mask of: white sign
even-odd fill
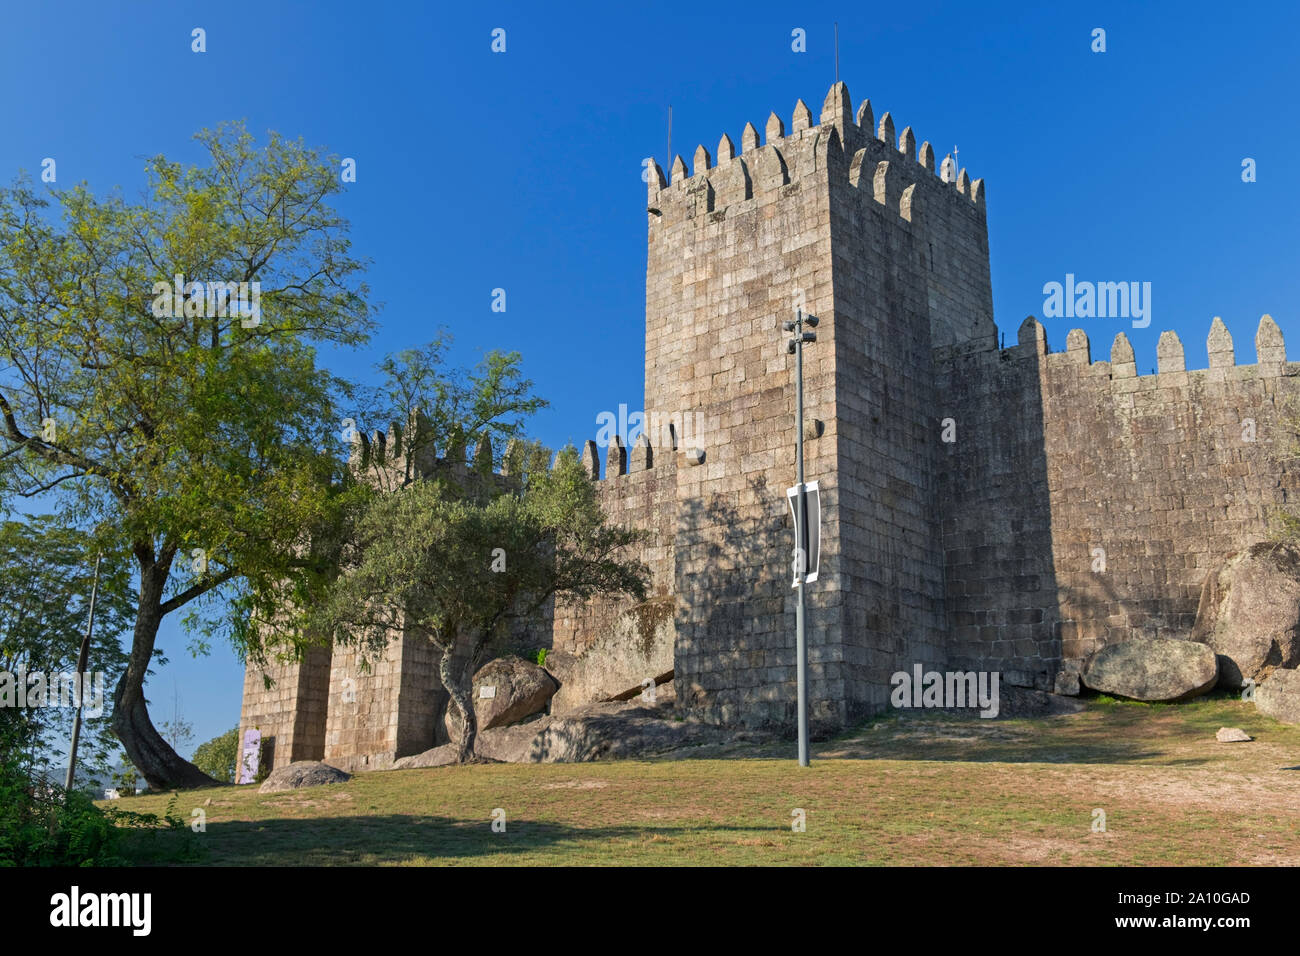
[[[795,548],[792,566],[793,581],[791,587],[797,587],[799,583],[799,572],[801,564],[806,573],[804,579],[805,583],[815,582],[818,576],[820,549],[820,499],[818,482],[814,481],[804,484],[808,526],[811,531],[811,540],[801,527],[798,503],[798,486],[787,489],[787,497],[793,517],[795,529]]]
[[[261,734],[259,729],[248,729],[244,734],[238,780],[239,784],[255,783],[260,756]]]
[[[480,686],[479,697],[481,699],[494,699],[496,695],[496,686]]]

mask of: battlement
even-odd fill
[[[1183,344],[1174,330],[1163,331],[1158,341],[1154,374],[1140,375],[1134,348],[1123,330],[1115,335],[1108,361],[1093,361],[1089,337],[1084,330],[1075,328],[1068,333],[1065,350],[1052,352],[1048,346],[1045,329],[1034,316],[1027,317],[1019,328],[1016,345],[1002,349],[975,342],[934,349],[936,361],[941,363],[967,359],[991,362],[1040,356],[1049,372],[1065,368],[1082,368],[1088,375],[1118,382],[1129,379],[1156,380],[1156,384],[1185,384],[1189,375],[1203,377],[1209,381],[1226,381],[1291,374],[1284,341],[1282,332],[1269,314],[1261,317],[1255,337],[1256,364],[1237,364],[1233,338],[1220,317],[1214,317],[1207,337],[1208,369],[1187,369]]]
[[[416,478],[429,476],[442,467],[463,473],[470,471],[491,473],[495,465],[489,436],[481,436],[471,456],[463,450],[446,449],[444,455],[437,455],[433,448],[419,448],[413,440],[416,419],[413,415],[409,424],[391,423],[388,431],[355,432],[348,464],[357,477],[387,488],[399,487]],[[578,453],[585,473],[594,481],[614,481],[625,476],[654,471],[661,473],[676,470],[677,454],[675,429],[669,425],[672,447],[656,449],[644,431],[628,449],[621,436],[614,435],[606,450],[606,466],[602,474],[600,447],[595,440],[587,439]],[[508,444],[498,474],[508,478],[513,472],[514,441]],[[560,453],[552,454],[547,451],[553,469],[558,462]],[[695,453],[702,461],[703,453],[693,449],[686,452],[688,462]]]
[[[812,173],[831,174],[838,180],[869,192],[873,199],[909,221],[918,213],[920,196],[958,208],[966,207],[982,219],[985,212],[985,188],[983,179],[971,180],[964,168],[957,170],[949,153],[936,172],[935,151],[927,141],[917,151],[915,135],[909,125],[896,137],[893,116],[886,111],[876,124],[870,100],[863,100],[854,115],[847,86],[840,81],[832,86],[823,103],[819,124],[802,99],[795,104],[789,134],[777,113],[771,113],[765,125],[763,145],[754,124],[746,123],[741,138],[742,151],[738,154],[730,135],[723,134],[717,147],[717,161],[702,144],[696,148],[691,172],[680,154],[672,161],[670,181],[656,161],[649,169],[648,210],[651,226],[698,218],[702,222],[726,215],[728,209],[755,199],[778,198],[799,187],[802,179]]]
[[[405,423],[391,422],[387,432],[376,430],[366,433],[354,429],[349,457],[349,467],[358,478],[388,489],[403,486],[420,477],[427,477],[441,468],[464,472],[470,469],[490,474],[493,469],[493,453],[488,435],[480,436],[471,455],[467,447],[445,447],[440,455],[433,443],[423,439],[422,431],[428,428],[427,420],[416,409]]]

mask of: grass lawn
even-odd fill
[[[726,758],[535,765],[492,764],[359,774],[346,783],[264,796],[251,787],[180,792],[171,811],[188,822],[195,807],[206,812],[206,833],[155,833],[147,843],[186,839],[196,846],[199,865],[591,865],[883,864],[1202,865],[1300,864],[1300,728],[1277,723],[1233,696],[1214,696],[1179,705],[1148,705],[1093,699],[1079,715],[1006,721],[914,711],[882,718],[814,748],[811,768],[797,767],[792,744],[729,750]],[[121,809],[162,814],[172,796],[159,795],[112,802]],[[1217,743],[1213,735],[1220,726],[1238,726],[1257,739],[1249,743]],[[792,832],[793,809],[806,813],[806,832]],[[505,833],[490,829],[495,808],[505,811]],[[1105,811],[1105,832],[1094,832],[1095,809]]]

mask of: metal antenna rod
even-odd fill
[[[668,106],[668,139],[667,143],[668,147],[667,166],[671,172],[673,160],[671,145],[672,123],[672,105]]]
[[[835,48],[835,82],[839,83],[839,67],[838,44],[838,24],[837,21],[834,25],[834,34],[835,40],[834,44]]]

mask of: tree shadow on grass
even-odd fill
[[[1029,721],[1024,719],[997,720],[945,711],[873,720],[818,748],[823,758],[986,763],[1028,763],[1109,765],[1146,763],[1170,756],[1157,742],[1138,733],[1132,736],[1119,733],[1113,726],[1107,734],[1093,722],[1081,723],[1070,721],[1075,714]],[[1210,764],[1213,759],[1188,757],[1177,760],[1180,765]]]
[[[567,847],[590,864],[594,844],[608,844],[609,863],[617,863],[621,854],[655,840],[694,833],[699,827],[656,824],[582,827],[523,819],[508,819],[504,833],[492,832],[490,819],[471,823],[453,817],[392,815],[335,817],[308,821],[281,819],[208,823],[206,838],[209,851],[201,865],[234,866],[331,866],[401,864],[421,859],[433,862],[511,862],[511,857],[534,852],[561,853]],[[719,840],[782,832],[782,826],[739,826],[709,824],[710,838]]]

